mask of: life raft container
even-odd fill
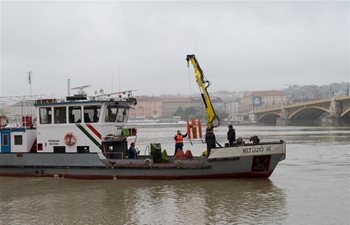
[[[64,137],[65,143],[69,146],[71,146],[75,144],[77,139],[75,135],[74,136],[73,132],[69,132],[67,133],[66,133]]]
[[[0,127],[3,128],[1,127],[6,127],[7,126],[9,121],[8,122],[8,117],[5,115],[1,115],[0,118]]]

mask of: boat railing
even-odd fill
[[[144,155],[148,154],[146,153],[150,154],[150,149],[148,145],[145,147]]]
[[[105,152],[105,155],[107,159],[124,159],[124,153],[122,152]]]
[[[12,129],[13,128],[23,128],[36,127],[36,119],[35,114],[12,114],[2,115],[0,114],[2,122],[3,123],[4,121],[5,125],[4,128]]]

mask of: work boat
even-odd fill
[[[89,97],[84,92],[64,99],[36,99],[34,104],[35,110],[35,115],[22,115],[20,125],[16,114],[17,122],[15,127],[12,123],[13,119],[4,115],[0,116],[1,151],[0,156],[0,176],[26,176],[68,178],[95,179],[191,179],[214,178],[269,178],[279,162],[285,159],[286,151],[286,143],[281,140],[273,142],[263,142],[256,136],[252,136],[249,141],[239,138],[232,145],[226,144],[218,144],[211,149],[210,154],[206,154],[206,145],[202,145],[203,154],[194,157],[189,149],[185,154],[180,149],[175,156],[168,156],[165,150],[161,151],[161,143],[151,143],[144,148],[149,150],[142,154],[138,154],[136,158],[129,158],[127,149],[131,142],[136,142],[137,128],[126,126],[130,109],[137,104],[137,100],[133,97],[132,90],[105,95],[100,95]],[[204,78],[202,72],[194,55],[189,55],[187,60],[192,62],[195,68],[197,81],[204,91],[203,97],[208,115],[207,129],[217,126],[218,119],[212,106],[205,86],[207,82]],[[202,135],[202,129],[198,120],[192,119],[191,123],[187,122],[188,135],[193,139]]]

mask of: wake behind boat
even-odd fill
[[[77,95],[68,96],[64,99],[35,99],[35,115],[21,115],[21,123],[16,126],[8,126],[14,120],[4,115],[0,116],[0,133],[1,141],[0,164],[0,176],[27,176],[95,179],[190,179],[213,178],[242,178],[246,177],[257,178],[269,178],[279,162],[285,159],[286,149],[286,143],[282,140],[274,142],[260,142],[259,138],[255,136],[251,137],[251,142],[245,142],[240,138],[230,146],[227,144],[215,146],[208,155],[192,156],[191,151],[175,156],[168,156],[166,152],[161,150],[161,143],[151,143],[147,147],[149,151],[133,159],[129,158],[127,149],[130,142],[137,142],[137,128],[127,123],[130,109],[137,104],[137,99],[133,97],[132,91],[126,91],[103,95],[89,96],[82,89]],[[203,91],[202,95],[208,115],[207,128],[211,129],[221,124],[211,104],[207,89],[209,82],[205,80],[202,72],[194,55],[187,55],[187,62],[191,61],[195,69],[197,82]],[[191,125],[187,126],[193,137],[203,129],[195,126],[200,124],[192,121]],[[203,152],[207,151],[204,146]]]

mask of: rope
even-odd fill
[[[189,66],[188,68],[188,74],[189,84],[190,96],[191,98],[191,86],[190,75]]]
[[[188,66],[188,73],[189,85],[190,97],[190,99],[192,94],[191,93],[191,81],[190,77],[191,77],[190,73],[190,69]],[[191,113],[193,116],[193,104],[191,99]]]

